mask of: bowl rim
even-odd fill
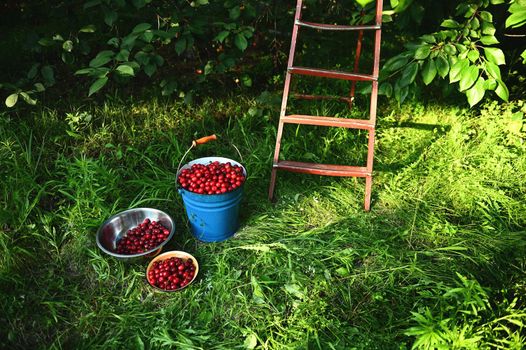
[[[104,221],[99,227],[96,234],[96,241],[97,245],[102,251],[111,256],[121,259],[127,259],[139,257],[147,256],[158,251],[160,252],[163,246],[169,242],[175,233],[175,223],[172,217],[164,211],[154,208],[141,207],[139,208],[131,208],[117,213],[111,216]],[[105,227],[108,223],[122,215],[130,212],[139,211],[141,210],[145,210],[157,212],[165,215],[170,221],[172,226],[170,232],[168,236],[165,240],[155,247],[147,251],[141,253],[133,254],[120,254],[113,251],[109,250],[102,245],[100,236],[101,236],[103,227]]]
[[[199,264],[197,260],[193,255],[189,253],[184,251],[172,250],[158,255],[151,260],[146,268],[145,276],[147,281],[149,285],[158,291],[165,292],[176,292],[180,291],[184,289],[194,282],[198,274],[199,270]],[[191,281],[186,285],[177,289],[173,290],[168,290],[160,288],[154,285],[149,281],[148,277],[148,273],[152,267],[155,262],[161,260],[165,260],[172,257],[177,257],[185,259],[190,259],[194,262],[195,272],[193,277]]]

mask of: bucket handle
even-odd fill
[[[192,149],[193,148],[211,141],[217,140],[217,136],[214,134],[207,136],[194,140],[193,140],[191,145],[184,154],[179,163],[177,169],[176,176],[176,178],[179,173],[181,166],[187,155]],[[240,151],[239,150],[233,143],[230,144],[234,147],[238,154],[240,158],[241,162],[243,162],[243,158]],[[176,181],[177,183],[177,178]]]

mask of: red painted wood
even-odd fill
[[[310,22],[302,21],[296,21],[297,25],[310,28],[321,30],[340,31],[346,31],[377,30],[382,27],[379,25],[358,25],[354,26],[346,25],[341,25],[327,24]]]
[[[320,116],[298,115],[290,115],[282,117],[283,122],[296,124],[315,125],[323,126],[340,127],[356,129],[370,130],[374,128],[374,124],[373,124],[368,120],[353,119],[343,118],[339,118]]]
[[[298,74],[302,75],[315,76],[327,78],[347,80],[364,81],[376,81],[378,76],[340,71],[321,69],[305,67],[289,67],[287,71],[291,74]]]
[[[317,175],[333,176],[350,177],[348,176],[357,177],[366,177],[372,175],[367,171],[366,167],[339,165],[312,163],[293,161],[287,161],[283,160],[274,165],[274,168],[287,171],[301,173]]]

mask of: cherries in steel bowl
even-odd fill
[[[109,255],[124,260],[142,257],[154,256],[160,252],[162,248],[173,236],[175,232],[175,226],[172,218],[167,214],[161,210],[150,208],[134,208],[119,213],[110,217],[99,227],[96,237],[98,247],[103,251]]]

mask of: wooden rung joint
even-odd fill
[[[369,120],[342,118],[331,117],[321,116],[299,115],[287,115],[280,118],[285,123],[297,124],[312,125],[317,126],[340,127],[354,129],[371,130],[375,128],[374,123]]]
[[[351,31],[372,30],[380,30],[382,25],[343,25],[329,24],[309,22],[298,20],[294,22],[296,25],[309,28],[321,30],[340,31]]]
[[[345,80],[360,81],[377,81],[378,77],[371,75],[339,71],[314,68],[304,67],[288,67],[288,72],[291,74],[295,74],[328,78]]]
[[[284,170],[292,172],[316,175],[330,176],[349,177],[371,177],[371,172],[365,167],[340,165],[325,164],[283,160],[273,164],[274,169]]]

